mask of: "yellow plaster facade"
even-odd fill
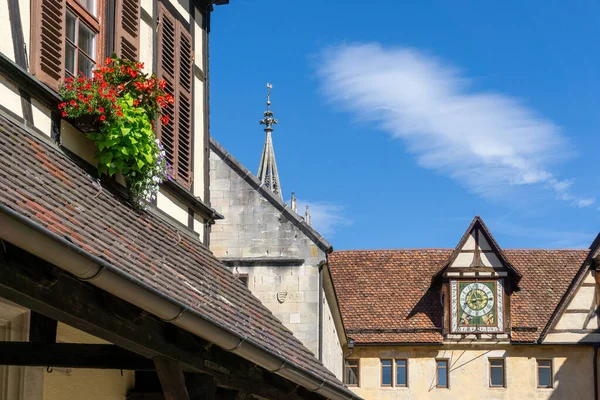
[[[67,399],[78,400],[125,400],[127,393],[134,385],[134,372],[130,371],[87,369],[54,368],[51,373],[44,369],[43,386],[43,400],[63,400]],[[57,331],[57,342],[69,343],[104,344],[109,343],[64,324],[58,322]]]
[[[463,400],[498,399],[594,399],[593,363],[594,355],[593,346],[545,345],[458,345],[447,345],[440,346],[370,346],[356,347],[349,358],[359,358],[359,387],[350,387],[355,393],[368,400],[433,399],[459,399]],[[381,387],[381,359],[408,359],[408,387]],[[491,388],[489,384],[489,358],[503,358],[505,362],[505,388]],[[553,389],[538,388],[536,359],[551,359],[553,363]],[[447,359],[449,367],[449,388],[436,388],[436,359]]]

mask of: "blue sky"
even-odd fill
[[[210,47],[211,83],[211,134],[252,171],[256,172],[265,136],[258,122],[264,110],[265,82],[273,83],[272,107],[279,122],[274,133],[274,146],[286,201],[294,190],[300,202],[311,204],[314,225],[331,241],[335,249],[454,247],[475,215],[481,215],[503,248],[588,247],[600,229],[600,42],[600,3],[591,1],[506,1],[492,5],[487,2],[399,1],[395,0],[306,2],[299,0],[232,0],[230,5],[216,7],[213,15]]]

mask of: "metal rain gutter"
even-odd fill
[[[287,363],[285,358],[245,338],[241,338],[219,324],[205,319],[181,304],[143,283],[136,281],[100,258],[96,257],[37,223],[17,213],[4,205],[0,204],[0,238],[9,242],[49,262],[83,280],[88,282],[158,317],[243,358],[329,399],[338,400],[362,399],[348,390],[342,390],[314,373]]]

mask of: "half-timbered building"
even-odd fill
[[[349,341],[345,351],[345,381],[357,394],[369,399],[530,399],[563,399],[567,398],[598,399],[598,346],[600,339],[598,324],[597,269],[600,264],[600,234],[587,250],[501,249],[480,217],[475,217],[455,249],[421,249],[334,251],[328,258]]]
[[[358,399],[301,344],[207,248],[211,223],[223,217],[210,206],[209,174],[208,40],[212,8],[228,0],[7,0],[0,10],[0,341],[0,400],[116,399],[289,399]],[[173,180],[162,185],[155,201],[144,210],[135,209],[121,178],[98,173],[93,142],[60,114],[57,107],[62,100],[57,90],[62,78],[88,76],[114,51],[118,57],[143,62],[145,72],[157,74],[175,99],[162,111],[172,123],[157,119],[155,134],[164,145]]]

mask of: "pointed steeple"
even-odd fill
[[[274,118],[274,114],[270,108],[270,98],[272,86],[270,83],[267,83],[267,102],[266,100],[267,109],[264,113],[264,118],[259,121],[261,125],[265,125],[265,129],[266,137],[264,146],[257,175],[263,185],[271,189],[272,192],[277,195],[283,200],[280,182],[276,162],[272,139],[273,126],[279,122]]]

